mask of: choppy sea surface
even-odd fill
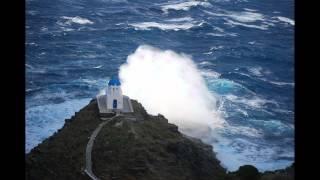
[[[167,49],[190,55],[200,70],[210,91],[219,97],[219,109],[230,126],[218,132],[219,138],[212,144],[219,160],[230,171],[236,170],[240,165],[251,164],[263,171],[286,167],[294,161],[294,19],[294,0],[209,0],[205,1],[185,0],[58,0],[53,1],[27,0],[26,5],[26,98],[26,152],[28,152],[44,139],[51,135],[64,124],[64,119],[68,118],[88,103],[106,84],[111,75],[117,74],[120,65],[126,62],[127,56],[135,51],[140,45],[147,44],[162,49]]]

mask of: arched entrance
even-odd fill
[[[113,109],[117,109],[117,100],[115,98],[113,101]]]

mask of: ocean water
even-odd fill
[[[255,165],[261,171],[286,167],[294,161],[294,10],[294,0],[209,0],[205,1],[181,0],[66,0],[47,1],[35,0],[26,0],[26,7],[26,108],[26,152],[28,152],[44,139],[63,126],[64,121],[84,106],[104,87],[111,76],[117,74],[121,65],[126,62],[127,56],[135,51],[140,45],[147,44],[162,49],[167,49],[190,55],[198,67],[209,89],[218,99],[218,107],[228,125],[215,132],[216,140],[211,143],[222,165],[230,171],[236,170],[240,165],[247,164]]]

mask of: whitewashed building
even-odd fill
[[[96,96],[97,101],[100,114],[107,114],[117,112],[115,113],[126,112],[133,112],[131,101],[129,97],[122,94],[121,85],[120,81],[116,78],[112,78],[109,82],[107,88],[101,93]]]

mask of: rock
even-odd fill
[[[243,165],[245,166],[240,166],[237,172],[236,171],[237,176],[241,179],[239,180],[259,180],[260,176],[260,174],[258,170],[258,169],[251,165]]]
[[[284,169],[280,170],[266,172],[262,174],[261,180],[294,180],[294,162],[292,165]]]
[[[178,126],[177,126],[173,124],[168,124],[168,129],[173,132],[177,132],[175,133],[180,132],[178,130]]]

